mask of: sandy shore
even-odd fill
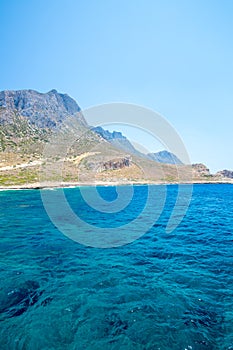
[[[68,188],[86,186],[110,186],[129,185],[137,185],[135,184],[142,185],[148,184],[161,185],[166,183],[158,182],[153,183],[141,182],[123,182],[117,181],[119,182],[103,181],[99,181],[97,182],[64,182],[56,183],[52,182],[42,183],[35,183],[20,185],[18,185],[0,186],[0,190],[9,190],[34,189],[45,189],[64,188]]]
[[[233,181],[229,180],[224,180],[220,181],[210,182],[196,181],[192,181],[183,183],[175,182],[146,182],[141,181],[137,182],[134,181],[130,182],[120,182],[122,181],[114,182],[109,181],[87,182],[61,182],[57,183],[53,182],[39,183],[40,182],[20,185],[18,185],[0,186],[1,191],[5,190],[9,190],[38,189],[47,189],[64,188],[68,188],[86,186],[112,186],[135,185],[166,185],[189,184],[193,184],[191,185],[198,184],[233,184]]]

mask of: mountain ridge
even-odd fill
[[[155,153],[151,153],[147,154],[148,157],[155,161],[160,162],[158,163],[173,164],[181,165],[183,164],[177,156],[171,152],[170,152],[166,150],[163,150]]]
[[[111,143],[115,147],[135,155],[138,156],[145,157],[147,156],[143,154],[137,150],[135,148],[125,135],[124,137],[124,135],[121,132],[117,131],[110,132],[110,131],[103,128],[99,126],[92,128],[93,131],[98,134],[102,137],[107,141]]]
[[[69,96],[70,95],[58,93],[57,90],[53,89],[46,93],[42,93],[35,90],[30,89],[28,90],[8,90],[0,91],[0,100],[1,116],[0,123],[10,123],[12,114],[17,114],[26,118],[29,122],[31,124],[41,128],[53,128],[62,123],[67,116],[76,115],[82,125],[87,126],[87,124],[81,113],[81,109],[74,99]],[[5,118],[1,117],[5,115]]]
[[[180,181],[180,175],[184,174],[183,181],[191,182],[195,179],[199,182],[231,181],[231,173],[224,172],[215,176],[206,171],[201,165],[197,165],[192,168],[182,164],[172,154],[173,164],[164,163],[164,159],[160,159],[160,163],[149,156],[138,152],[127,138],[118,131],[112,133],[100,127],[94,130],[87,123],[77,102],[68,95],[60,93],[53,89],[45,93],[30,89],[28,90],[6,90],[0,92],[0,185],[8,186],[14,184],[21,185],[27,183],[33,183],[38,181],[38,174],[40,167],[44,162],[43,155],[43,150],[62,125],[70,125],[65,122],[73,119],[76,125],[76,129],[72,130],[70,135],[77,139],[62,159],[55,151],[53,159],[49,159],[54,163],[54,168],[47,174],[49,181],[61,181],[56,176],[56,169],[63,163],[62,175],[66,184],[71,181],[76,183],[78,179],[82,182],[109,181],[137,182],[176,183]],[[168,156],[167,150],[153,154],[153,158],[157,154]],[[67,138],[60,141],[70,142],[69,133],[63,135]],[[57,148],[63,145],[58,143]],[[79,170],[77,173],[77,165]]]

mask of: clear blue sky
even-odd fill
[[[192,162],[205,162],[213,171],[223,168],[233,169],[232,145],[233,141],[233,0],[184,0],[116,0],[42,0],[38,1],[26,0],[0,0],[1,51],[0,58],[1,68],[0,89],[33,89],[43,92],[56,88],[59,92],[65,92],[74,97],[82,108],[98,104],[115,101],[135,103],[151,108],[159,112],[169,120],[183,138],[191,158]]]

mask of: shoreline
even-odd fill
[[[119,181],[115,182],[111,181],[85,182],[73,182],[51,183],[47,183],[43,184],[39,183],[35,183],[19,185],[0,186],[0,191],[11,190],[36,190],[51,189],[51,190],[55,189],[85,187],[91,187],[102,186],[107,187],[116,186],[139,185],[139,186],[148,185],[189,185],[206,184],[204,185],[211,184],[233,184],[233,181],[217,181],[213,182],[203,181],[178,182],[161,182],[157,181],[153,182],[145,181],[137,182],[133,181],[123,182]]]

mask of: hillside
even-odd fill
[[[79,112],[81,112],[81,110],[77,103],[70,97],[66,94],[59,93],[55,90],[52,90],[47,93],[42,93],[32,90],[20,90],[18,91],[0,91],[0,105],[2,112],[0,122],[2,124],[14,123],[14,115],[22,116],[26,120],[32,125],[41,128],[53,128],[57,126],[65,120],[65,118],[71,115],[76,115],[81,125],[88,126],[85,120]]]
[[[160,158],[155,154],[149,157],[137,151],[125,136],[116,131],[111,133],[101,127],[92,129],[87,123],[83,116],[79,106],[69,95],[58,93],[55,89],[43,94],[32,90],[22,90],[18,91],[0,91],[0,186],[27,186],[31,184],[38,187],[46,185],[80,183],[98,183],[119,182],[123,183],[134,182],[139,183],[143,182],[158,183],[190,182],[195,181],[202,182],[231,181],[225,177],[225,173],[214,176],[200,169],[200,165],[191,167],[181,164],[175,155],[160,152]]]
[[[135,148],[132,144],[121,132],[117,131],[109,132],[111,131],[106,130],[99,126],[97,127],[92,128],[93,131],[98,134],[103,138],[110,143],[115,147],[130,153],[140,157],[147,157],[145,156],[147,155],[143,154],[137,150]]]
[[[43,94],[33,90],[22,90],[18,91],[0,91],[0,151],[11,151],[24,154],[25,153],[33,154],[37,155],[41,153],[43,147],[43,143],[48,141],[51,136],[51,131],[58,127],[70,116],[76,117],[80,125],[87,127],[87,124],[81,113],[81,109],[75,101],[67,95],[58,93],[56,90],[51,90],[50,92]]]

